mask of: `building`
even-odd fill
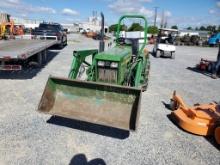
[[[79,24],[77,23],[74,23],[70,24],[63,24],[61,25],[65,28],[63,29],[68,29],[68,32],[72,33],[77,32],[79,32]]]
[[[12,21],[13,20],[15,24],[19,24],[23,25],[27,28],[32,28],[33,29],[39,26],[39,24],[43,22],[44,21],[36,20],[28,19],[24,18],[12,17]]]
[[[101,28],[101,18],[97,16],[92,16],[88,18],[88,21],[84,22],[78,23],[78,27],[80,32],[87,31],[85,32],[91,31],[96,32],[100,32]],[[106,34],[108,31],[108,26],[103,27],[106,29],[104,30]]]
[[[203,38],[209,38],[209,35],[210,37],[209,31],[201,31],[187,30],[180,30],[179,32],[179,36],[182,37],[186,35],[192,36],[195,35],[199,36]]]

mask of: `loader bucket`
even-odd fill
[[[136,130],[139,116],[139,110],[141,95],[141,89],[120,86],[108,84],[97,83],[85,81],[73,80],[55,77],[50,77],[45,88],[43,95],[39,104],[38,111],[49,114],[78,120],[111,127],[127,130]]]

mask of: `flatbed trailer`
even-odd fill
[[[14,39],[16,40],[1,41],[0,44],[0,70],[9,71],[22,70],[23,66],[26,64],[34,63],[40,66],[41,64],[47,60],[47,49],[52,46],[58,44],[58,40],[52,40],[32,39]]]

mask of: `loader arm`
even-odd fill
[[[91,64],[89,64],[89,63],[85,61],[85,58],[91,55],[92,55],[92,58],[94,58],[94,55],[98,53],[98,50],[97,49],[94,49],[90,50],[86,50],[74,51],[73,54],[73,59],[71,67],[68,78],[71,79],[76,79],[79,72],[79,69],[82,63],[86,64],[87,66],[91,66]]]

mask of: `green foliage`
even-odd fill
[[[200,27],[199,30],[204,31],[210,31],[208,32],[213,33],[220,32],[220,24],[219,26],[213,25],[208,25],[207,27],[203,26]]]
[[[201,31],[205,31],[207,29],[203,26],[201,26],[200,29]]]
[[[192,30],[192,27],[188,27],[187,30]]]
[[[170,28],[173,29],[178,29],[178,26],[176,25],[174,25]]]
[[[134,23],[129,27],[128,31],[144,31],[143,25],[142,27],[139,23]]]
[[[109,32],[116,32],[117,30],[118,24],[114,24],[109,27]],[[120,31],[126,31],[127,30],[127,26],[125,25],[121,25],[120,27]]]
[[[206,27],[206,30],[212,32],[216,32],[216,26],[210,26],[210,25]]]
[[[158,28],[155,26],[149,26],[148,29],[148,33],[153,34],[157,34],[158,32]]]

